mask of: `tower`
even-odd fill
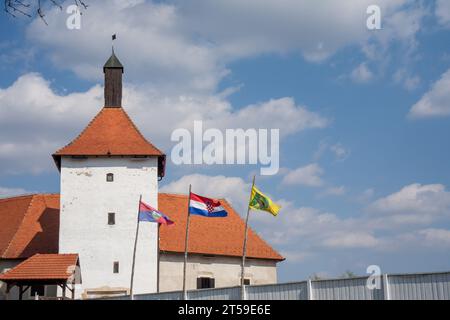
[[[141,194],[144,202],[157,208],[158,190],[158,181],[164,176],[165,164],[165,155],[142,135],[122,107],[122,76],[125,69],[113,52],[103,68],[105,79],[105,105],[76,139],[55,153],[53,157],[60,172],[61,184],[59,244],[59,253],[79,253],[82,279],[82,297],[94,297],[105,293],[116,294],[129,292],[130,286],[132,261],[137,221],[138,202]],[[136,257],[133,294],[157,292],[158,271],[158,238],[157,223],[143,223],[140,228]]]

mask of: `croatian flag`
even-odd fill
[[[170,225],[175,223],[168,217],[161,212],[155,209],[149,205],[141,201],[140,203],[139,214],[139,221],[155,222],[161,224]]]
[[[221,205],[220,201],[204,197],[191,193],[190,197],[189,212],[190,214],[199,215],[207,217],[226,217],[227,213]]]

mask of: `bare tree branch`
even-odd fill
[[[84,1],[80,0],[74,0],[76,5],[79,7],[81,6],[85,9],[89,8],[88,7],[88,5],[86,5]]]
[[[31,18],[34,11],[38,17],[39,16],[45,24],[48,24],[45,18],[45,14],[42,6],[44,1],[46,0],[4,0],[4,11],[15,18],[20,15],[25,16]],[[89,6],[82,0],[74,0],[75,5],[81,9],[86,10]],[[60,4],[58,0],[47,0],[54,6],[58,7],[61,11],[63,8],[61,4]]]

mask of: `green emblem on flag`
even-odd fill
[[[266,198],[262,196],[258,193],[256,193],[252,200],[250,204],[250,206],[256,209],[263,210],[268,209],[269,207],[269,203]]]
[[[251,194],[251,199],[249,203],[249,207],[258,210],[260,210],[268,212],[275,216],[277,215],[280,209],[280,206],[273,202],[270,198],[265,195],[254,186],[252,189]]]

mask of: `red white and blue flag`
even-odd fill
[[[207,217],[227,217],[227,212],[222,206],[219,200],[203,197],[193,193],[190,194],[189,211],[190,214],[199,215]]]
[[[155,222],[161,224],[170,225],[175,223],[167,216],[161,212],[155,209],[149,205],[141,201],[140,203],[139,214],[139,221]]]

